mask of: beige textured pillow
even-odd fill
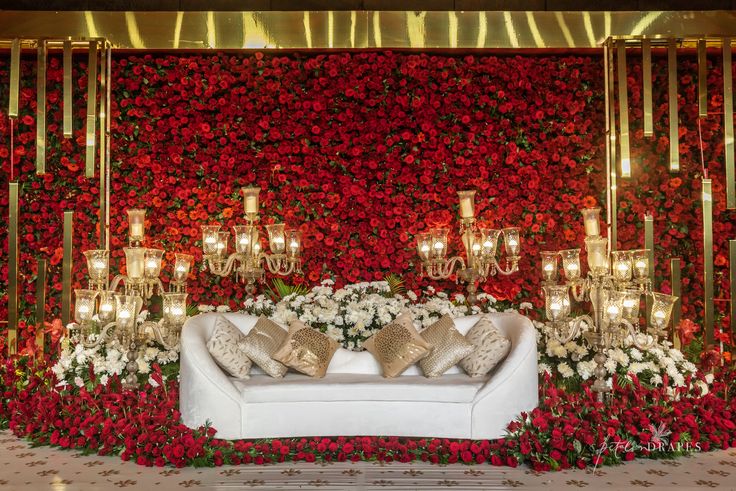
[[[425,376],[431,378],[440,376],[474,351],[474,346],[455,328],[453,320],[449,315],[445,315],[420,333],[422,338],[433,347],[429,355],[418,362]]]
[[[411,314],[406,313],[400,315],[391,323],[385,326],[378,332],[365,341],[363,345],[377,360],[382,368],[383,376],[389,378],[398,376],[414,363],[428,355],[432,347],[417,332],[413,325]]]
[[[287,337],[282,345],[273,356],[274,359],[300,372],[315,378],[321,378],[325,376],[330,362],[335,352],[341,346],[335,340],[297,320],[291,323]]]
[[[471,377],[481,377],[487,374],[497,366],[508,354],[511,348],[511,344],[510,340],[503,336],[488,316],[483,316],[469,331],[466,335],[466,340],[470,342],[475,348],[474,352],[462,360],[460,363],[461,368]]]
[[[247,355],[250,360],[261,368],[264,372],[273,377],[278,378],[283,377],[287,370],[287,367],[281,363],[273,359],[273,355],[283,343],[287,336],[287,332],[277,324],[263,316],[261,316],[254,327],[243,339],[240,344],[241,350]]]
[[[252,365],[250,360],[242,350],[241,352],[239,344],[246,337],[240,330],[223,316],[220,315],[216,318],[213,332],[206,345],[209,352],[217,364],[227,373],[232,376],[241,379],[246,379],[250,378],[249,373]]]

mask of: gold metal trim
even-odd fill
[[[645,137],[652,137],[654,133],[653,126],[652,86],[652,69],[651,46],[651,40],[647,39],[642,41],[642,59],[643,81],[643,131]]]
[[[609,140],[608,143],[610,157],[607,161],[608,204],[608,219],[610,227],[609,232],[609,250],[617,250],[617,172],[616,165],[617,157],[616,132],[615,95],[615,83],[613,42],[609,42],[607,52],[606,61],[608,65],[607,75],[608,83],[608,107],[610,119],[608,123]]]
[[[629,145],[628,90],[627,77],[626,52],[626,40],[620,39],[616,42],[617,58],[619,105],[620,129],[620,170],[622,178],[631,178],[631,167]]]
[[[36,123],[37,127],[36,148],[36,174],[45,174],[46,146],[46,67],[47,49],[45,40],[40,40],[37,52],[37,112]]]
[[[102,52],[100,58],[100,92],[102,100],[100,104],[99,117],[100,128],[99,135],[99,194],[100,198],[99,233],[99,243],[101,249],[107,249],[106,244],[107,240],[106,236],[107,232],[104,220],[105,220],[106,199],[105,194],[107,173],[106,175],[106,160],[105,156],[106,148],[106,124],[107,112],[106,103],[104,98],[107,94],[107,46],[103,46]]]
[[[729,258],[730,280],[730,325],[731,333],[736,332],[736,240],[729,240]]]
[[[672,295],[678,297],[673,309],[672,320],[672,340],[675,348],[680,350],[680,340],[677,334],[677,328],[680,322],[682,313],[681,284],[681,262],[680,258],[673,258],[670,260],[671,282]]]
[[[20,67],[20,58],[21,44],[20,39],[12,39],[11,46],[10,73],[9,102],[8,113],[9,118],[14,118],[18,117],[19,107]]]
[[[708,116],[707,81],[707,62],[706,39],[699,39],[697,45],[698,71],[698,95],[699,117],[704,118]]]
[[[37,264],[36,299],[36,310],[35,314],[36,326],[36,345],[40,352],[43,352],[45,345],[45,318],[46,296],[47,259],[38,259]]]
[[[731,38],[723,38],[723,57],[724,105],[724,131],[726,183],[726,209],[736,209],[736,186],[734,145],[733,104],[732,58]]]
[[[63,134],[64,138],[71,138],[73,135],[73,125],[72,78],[72,45],[70,40],[66,40],[63,46]]]
[[[8,235],[8,349],[8,354],[11,355],[17,353],[17,332],[19,315],[18,306],[18,279],[19,257],[18,219],[19,213],[19,185],[16,181],[9,183],[9,212]]]
[[[649,279],[651,282],[652,289],[656,289],[655,278],[655,267],[654,240],[654,216],[647,214],[644,218],[644,247],[647,251],[649,266]],[[649,318],[652,306],[651,296],[646,296],[646,306],[647,318]]]
[[[678,103],[678,94],[677,89],[678,85],[677,70],[677,62],[676,39],[669,39],[667,44],[668,62],[668,91],[669,113],[669,140],[670,151],[669,168],[670,172],[678,172],[680,168],[679,157],[679,139],[678,126],[679,122]]]
[[[65,327],[71,321],[71,289],[73,261],[73,211],[65,211],[63,225],[63,250],[62,273],[62,322]]]
[[[704,32],[711,36],[736,36],[736,11],[528,11],[467,11],[455,12],[371,11],[157,12],[115,12],[75,11],[63,12],[3,11],[0,17],[0,30],[6,37],[55,38],[98,38],[103,32],[115,49],[163,50],[180,49],[351,49],[355,48],[432,49],[463,49],[490,48],[513,49],[546,48],[559,49],[599,47],[608,37],[681,37]]]
[[[85,169],[85,176],[93,179],[95,171],[96,116],[97,108],[97,76],[98,50],[97,41],[89,41],[88,64],[88,81],[87,104],[86,131],[86,146]]]
[[[702,181],[702,202],[703,224],[703,246],[704,274],[703,278],[704,292],[704,326],[706,347],[709,348],[713,346],[714,340],[714,276],[713,253],[713,211],[712,180],[704,178]]]
[[[104,221],[103,225],[100,229],[105,231],[104,249],[110,250],[110,204],[111,182],[112,176],[110,155],[111,157],[111,119],[110,114],[112,78],[111,77],[112,55],[112,48],[109,43],[105,43],[107,60],[106,67],[106,96],[104,100],[105,108],[105,112],[108,116],[106,119],[106,124],[104,128],[100,127],[106,134],[106,138],[105,153],[104,157],[105,161],[105,169],[106,175],[105,186],[100,188],[100,194],[103,195],[106,203],[104,213],[101,217]]]

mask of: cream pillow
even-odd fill
[[[261,316],[251,331],[244,337],[240,343],[241,350],[247,355],[250,360],[261,368],[264,372],[273,377],[278,378],[283,377],[287,370],[287,367],[278,361],[274,360],[273,356],[285,340],[287,336],[287,332],[277,324],[263,316]]]
[[[213,332],[206,345],[209,352],[215,361],[225,372],[234,377],[241,379],[246,379],[250,378],[249,373],[252,365],[250,359],[241,350],[239,344],[246,337],[240,330],[223,316],[221,315],[216,318]]]
[[[405,313],[400,315],[391,323],[385,326],[362,344],[375,357],[381,366],[383,376],[389,378],[398,376],[414,363],[428,355],[432,347],[417,332],[413,325],[411,314]]]
[[[425,376],[432,378],[440,376],[474,351],[474,345],[467,341],[465,337],[455,328],[453,320],[449,315],[445,315],[420,333],[422,338],[433,347],[429,355],[418,362]]]
[[[511,344],[510,340],[503,336],[493,323],[489,316],[483,316],[469,331],[465,337],[474,347],[474,351],[460,362],[461,367],[470,377],[481,377],[487,374],[497,366],[508,354],[511,348]]]
[[[281,346],[273,356],[274,359],[300,372],[315,378],[321,378],[325,376],[330,362],[335,352],[341,346],[337,342],[319,331],[308,326],[297,320],[291,323],[287,337]]]

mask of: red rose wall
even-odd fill
[[[313,284],[328,276],[341,283],[380,279],[390,272],[402,274],[410,288],[430,284],[419,277],[413,236],[433,224],[448,224],[456,238],[457,190],[477,188],[476,211],[481,220],[496,227],[516,225],[522,228],[524,256],[519,274],[489,281],[482,289],[502,298],[539,302],[538,251],[579,246],[584,235],[578,209],[605,202],[603,64],[600,56],[460,56],[374,52],[327,54],[116,55],[112,67],[112,160],[111,243],[114,272],[122,265],[122,249],[127,239],[126,208],[146,207],[148,244],[165,248],[171,261],[174,252],[194,253],[197,265],[189,283],[190,302],[239,305],[245,296],[243,286],[201,271],[201,225],[216,222],[228,227],[244,221],[240,186],[260,185],[262,222],[282,221],[302,228],[305,237],[304,276],[294,280]],[[668,138],[666,61],[654,60],[655,139],[644,139],[641,129],[641,69],[635,60],[628,66],[633,142],[633,179],[619,183],[619,247],[632,248],[643,246],[643,213],[654,212],[659,276],[663,291],[669,290],[668,257],[683,257],[684,316],[696,318],[702,305],[702,219],[699,212],[701,166],[697,119],[697,66],[694,59],[679,57],[679,85],[681,173],[667,173]],[[59,57],[50,57],[48,73],[48,124],[47,175],[35,176],[35,62],[23,62],[21,114],[14,127],[15,175],[21,183],[21,316],[30,320],[34,311],[36,258],[50,258],[49,315],[59,315],[62,211],[75,210],[75,287],[87,285],[82,251],[97,247],[99,180],[84,178],[85,65],[81,59],[75,72],[75,138],[62,139],[62,71]],[[703,152],[715,189],[716,294],[727,296],[727,240],[736,237],[733,212],[725,212],[720,59],[713,58],[708,80],[710,117],[702,121]],[[0,90],[0,160],[1,164],[0,213],[7,218],[11,126],[7,116],[7,90]],[[8,87],[7,57],[0,58],[0,88]],[[0,317],[7,319],[7,293],[4,289]],[[1,227],[2,251],[7,251],[7,227]],[[6,287],[7,263],[2,262],[2,289]],[[451,281],[440,284],[444,288],[462,288]],[[725,303],[715,305],[725,315]]]

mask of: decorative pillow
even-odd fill
[[[249,373],[252,365],[250,360],[240,349],[239,344],[246,336],[234,325],[223,316],[218,316],[215,321],[214,329],[212,334],[206,345],[209,352],[215,361],[225,372],[234,377],[241,379],[250,379]]]
[[[405,313],[400,315],[391,323],[387,325],[364,342],[363,346],[376,358],[382,368],[383,376],[389,378],[398,376],[414,363],[428,355],[432,347],[417,332],[413,325],[411,314]]]
[[[500,333],[488,316],[483,316],[469,331],[465,337],[474,347],[474,352],[462,360],[460,363],[461,368],[471,377],[481,377],[487,374],[497,366],[508,354],[511,348],[511,342]]]
[[[274,359],[300,372],[315,378],[321,378],[325,376],[330,362],[335,352],[341,346],[337,342],[319,331],[308,326],[297,320],[291,323],[287,338],[273,356]]]
[[[474,346],[454,327],[454,323],[450,315],[445,315],[420,333],[422,338],[433,347],[429,355],[419,361],[420,366],[426,377],[438,377],[469,355],[474,351]]]
[[[263,316],[261,316],[254,327],[244,338],[240,344],[241,350],[247,355],[250,360],[261,368],[264,372],[273,377],[278,378],[283,377],[287,370],[287,367],[281,363],[273,359],[273,355],[283,343],[287,336],[287,332],[277,324]]]

